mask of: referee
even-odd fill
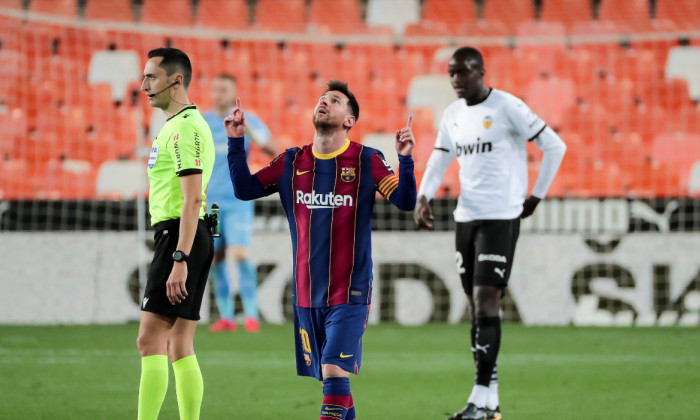
[[[150,191],[149,206],[152,224],[155,229],[155,253],[149,272],[143,302],[137,344],[142,360],[138,407],[138,420],[153,420],[157,418],[168,387],[168,358],[173,363],[180,420],[198,420],[203,394],[203,382],[193,345],[195,331],[209,270],[213,256],[213,238],[204,219],[206,208],[205,193],[212,171],[215,153],[211,131],[195,106],[190,104],[187,91],[192,75],[191,61],[183,51],[172,48],[158,48],[149,52],[141,88],[147,95],[151,106],[162,110],[169,119],[152,144],[148,165]]]

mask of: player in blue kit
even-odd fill
[[[220,316],[219,320],[210,327],[211,332],[235,331],[233,291],[226,263],[226,256],[232,257],[238,267],[240,291],[245,316],[244,329],[250,332],[258,332],[260,328],[257,301],[257,276],[256,269],[249,257],[248,247],[251,243],[254,203],[239,200],[235,196],[231,186],[226,156],[228,151],[227,138],[223,123],[224,119],[234,106],[236,95],[236,79],[230,74],[222,73],[213,78],[211,92],[214,108],[202,115],[211,128],[214,139],[216,154],[218,158],[215,162],[208,191],[209,203],[218,203],[220,207],[220,227],[221,237],[215,240],[215,255],[211,273],[214,284],[216,301]],[[267,155],[274,156],[275,152],[270,133],[263,121],[252,113],[248,113],[245,140],[246,151],[252,139]]]
[[[395,175],[378,150],[350,141],[347,134],[359,117],[359,104],[345,82],[331,81],[315,107],[312,119],[316,129],[312,144],[288,149],[272,161],[269,166],[252,175],[247,165],[243,139],[246,123],[240,104],[225,121],[229,142],[228,162],[237,197],[246,200],[258,198],[278,192],[289,223],[293,249],[293,293],[297,373],[301,376],[311,376],[323,381],[323,397],[320,420],[340,419],[355,420],[356,414],[350,389],[349,374],[359,372],[362,350],[362,336],[366,327],[372,290],[371,215],[377,190],[400,210],[411,211],[417,201],[412,152],[415,144],[410,117],[407,127],[397,130],[395,146],[399,157],[399,176]]]

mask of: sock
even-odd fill
[[[257,273],[254,265],[248,258],[237,262],[240,278],[240,294],[244,309],[245,315],[247,317],[258,319],[257,292]]]
[[[349,378],[334,377],[336,378],[328,378],[323,380],[323,392],[324,396],[320,416],[320,420],[344,420],[348,418],[350,408],[354,406],[350,389]]]
[[[234,317],[234,303],[230,285],[230,281],[225,261],[221,261],[213,264],[214,268],[211,272],[213,279],[215,288],[214,290],[216,302],[221,318],[232,321]]]
[[[142,364],[138,404],[138,420],[156,420],[158,415],[168,388],[168,359],[166,355],[154,355],[142,357]]]
[[[172,364],[175,375],[177,397],[180,416],[180,420],[198,420],[203,396],[203,381],[200,369],[197,360],[196,355],[191,355],[176,361]]]
[[[486,399],[489,395],[489,387],[481,385],[473,385],[472,392],[467,401],[467,403],[471,403],[480,408],[486,407]]]
[[[489,387],[489,391],[486,403],[486,407],[492,410],[496,409],[499,405],[498,385],[497,374],[497,364],[494,369]]]
[[[470,350],[471,350],[475,366],[475,376],[474,381],[476,384],[476,367],[477,357],[475,343],[476,345],[476,328],[475,321],[473,318],[472,323],[472,325],[470,331],[471,346]]]
[[[476,331],[475,344],[477,361],[476,362],[476,384],[488,388],[494,369],[500,345],[501,337],[501,323],[499,317],[490,317],[486,318],[477,318],[476,323]]]

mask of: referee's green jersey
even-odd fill
[[[177,114],[169,118],[152,145],[148,165],[148,173],[150,189],[149,204],[152,225],[165,220],[180,218],[184,201],[179,176],[202,173],[202,206],[200,210],[200,219],[206,214],[206,191],[211,175],[215,158],[215,153],[213,139],[210,128],[194,105],[183,107]]]

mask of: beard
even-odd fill
[[[338,124],[332,122],[328,120],[320,120],[316,114],[313,119],[313,123],[315,127],[317,132],[321,134],[326,133],[330,133],[334,131],[338,128]]]

